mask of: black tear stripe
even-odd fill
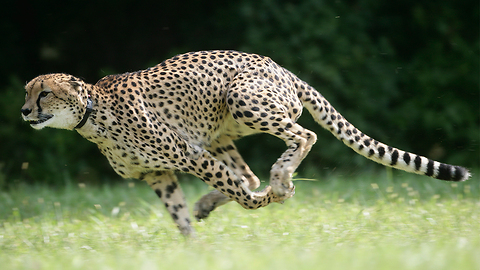
[[[433,176],[434,172],[434,161],[429,159],[427,166],[427,170],[425,174],[425,175],[429,176]]]
[[[37,107],[37,108],[39,115],[42,111],[42,107],[41,109],[40,101],[41,97],[39,95],[36,101]]]

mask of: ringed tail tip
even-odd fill
[[[471,174],[468,169],[465,168],[460,166],[454,166],[441,163],[439,169],[438,174],[434,177],[440,180],[453,181],[460,182],[468,180],[471,176]]]

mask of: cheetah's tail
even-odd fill
[[[334,136],[348,146],[361,155],[378,163],[398,169],[413,173],[425,175],[441,180],[452,181],[464,181],[470,178],[471,175],[467,168],[442,163],[414,154],[397,149],[377,141],[366,135],[357,129],[344,118],[341,114],[337,112],[321,94],[309,86],[304,82],[298,79],[294,81],[297,89],[298,96],[316,121],[323,127],[331,131]]]

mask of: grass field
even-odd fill
[[[69,185],[56,188],[41,186],[20,186],[0,193],[0,269],[265,269],[468,269],[480,269],[480,182],[477,174],[468,182],[455,184],[396,172],[392,180],[389,173],[352,177],[332,176],[325,180],[296,182],[297,194],[282,205],[276,204],[254,211],[245,210],[238,205],[231,203],[216,210],[207,220],[195,224],[197,239],[186,240],[177,231],[159,200],[144,182],[126,182],[109,186]],[[192,208],[194,201],[209,190],[205,185],[197,180],[182,183]]]

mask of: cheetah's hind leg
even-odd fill
[[[276,162],[272,167],[270,173],[270,184],[273,192],[276,196],[290,198],[294,193],[294,186],[291,180],[293,173],[311,149],[316,140],[316,134],[309,130],[305,129],[295,122],[300,115],[302,110],[302,104],[292,89],[287,85],[275,85],[265,78],[257,76],[249,76],[247,80],[239,75],[233,86],[227,95],[227,103],[234,119],[239,123],[247,126],[257,131],[273,135],[281,139],[286,143],[287,149]],[[260,94],[261,98],[257,99]]]
[[[143,176],[142,179],[145,180],[163,202],[167,210],[183,235],[190,236],[195,236],[194,230],[191,226],[191,222],[187,206],[184,195],[175,175],[173,171],[158,171],[149,173]]]
[[[245,182],[250,190],[254,190],[259,187],[260,181],[257,176],[253,173],[238,152],[231,138],[225,135],[224,135],[213,142],[206,150],[210,152],[216,159],[222,162],[227,166],[239,177]],[[231,201],[231,199],[217,190],[214,190],[203,196],[195,205],[194,210],[194,214],[197,220],[206,218],[214,209]]]
[[[288,119],[282,121],[284,129],[280,134],[276,133],[274,135],[284,140],[288,148],[272,166],[270,173],[270,184],[274,193],[278,196],[285,196],[283,195],[294,187],[292,181],[291,181],[293,174],[302,161],[307,155],[316,141],[316,134],[304,128]]]
[[[246,209],[257,209],[261,207],[264,207],[274,202],[281,202],[290,197],[284,196],[278,196],[273,193],[271,186],[267,186],[263,191],[252,191],[248,188],[248,184],[239,177],[227,166],[222,162],[212,156],[210,152],[204,150],[201,156],[195,160],[186,158],[186,163],[182,164],[182,166],[178,166],[178,170],[187,172],[199,178],[206,183],[218,190],[223,194],[240,204],[240,205]],[[189,163],[190,163],[196,166],[190,166]]]

